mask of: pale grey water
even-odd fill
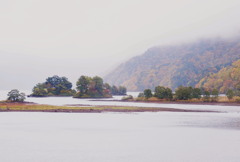
[[[0,161],[15,162],[43,162],[47,161],[54,162],[95,162],[93,161],[102,162],[148,162],[171,161],[200,161],[227,161],[239,161],[240,157],[240,117],[239,113],[178,113],[170,112],[148,113],[87,113],[35,113],[11,112],[9,113],[0,113]]]
[[[103,162],[144,162],[175,161],[234,161],[239,161],[240,157],[240,119],[239,106],[217,106],[173,104],[149,104],[101,101],[96,101],[73,99],[69,97],[52,97],[50,98],[28,98],[27,101],[45,104],[61,105],[70,104],[111,105],[125,104],[129,106],[154,107],[168,107],[184,109],[207,109],[221,111],[221,113],[159,112],[157,113],[65,113],[15,112],[4,112],[0,113],[0,161],[19,162],[43,162],[47,161],[54,162],[59,162],[77,161],[90,162],[94,161]]]

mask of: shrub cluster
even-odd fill
[[[173,94],[171,89],[166,87],[161,86],[157,86],[156,88],[155,86],[155,91],[156,92],[152,93],[151,89],[145,89],[143,93],[139,93],[138,97],[143,97],[147,99],[152,97],[156,97],[160,99],[164,99],[171,100],[173,98]]]
[[[152,97],[155,97],[159,99],[172,100],[180,100],[199,99],[203,97],[204,102],[205,101],[217,101],[219,93],[220,92],[216,89],[211,90],[213,91],[202,90],[198,88],[194,88],[190,86],[189,87],[179,86],[176,90],[174,94],[171,89],[167,87],[160,86],[156,86],[155,89],[154,93],[150,90],[152,89],[145,89],[143,93],[139,93],[138,97],[140,98],[144,97],[144,98],[148,99]]]
[[[76,84],[77,88],[76,86],[77,91],[73,89],[72,88],[72,83],[68,81],[69,80],[65,77],[60,77],[56,75],[52,77],[48,77],[45,82],[41,83],[39,83],[35,86],[34,87],[32,91],[33,93],[29,96],[37,97],[58,96],[72,96],[76,98],[100,98],[104,97],[109,98],[107,97],[112,97],[112,95],[126,95],[126,91],[127,91],[126,87],[120,86],[119,87],[115,86],[111,86],[107,83],[103,83],[103,79],[102,78],[97,76],[93,77],[85,76],[81,76],[78,80]]]
[[[70,88],[72,88],[72,83],[68,81],[69,80],[65,77],[60,77],[56,75],[52,77],[48,77],[44,83],[39,83],[35,86],[34,87],[32,91],[33,93],[29,96],[37,97],[54,96],[71,96],[76,92]]]
[[[11,90],[8,94],[8,96],[7,100],[11,102],[23,102],[25,99],[25,94],[24,93],[20,93],[19,90],[15,89]]]

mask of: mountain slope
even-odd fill
[[[202,87],[208,90],[211,90],[215,88],[220,90],[220,93],[226,93],[228,89],[236,89],[236,87],[240,87],[240,60],[233,62],[232,65],[226,67],[222,69],[217,73],[210,74],[210,75],[203,78],[197,85],[197,87]]]
[[[121,85],[127,86],[128,90],[135,91],[142,90],[146,88],[153,88],[158,85],[166,86],[174,89],[180,85],[187,86],[194,86],[204,77],[210,73],[214,73],[219,71],[220,69],[229,65],[234,61],[240,59],[240,39],[225,40],[223,39],[209,39],[183,45],[171,46],[165,46],[155,47],[148,50],[143,54],[139,56],[133,58],[126,62],[122,64],[105,77],[104,80],[112,84]]]

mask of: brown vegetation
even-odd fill
[[[167,103],[174,104],[190,104],[207,105],[217,105],[234,106],[240,106],[240,97],[237,96],[233,97],[234,98],[230,100],[226,97],[228,96],[218,96],[217,100],[208,99],[210,100],[208,101],[207,101],[203,98],[198,99],[196,98],[185,100],[173,100],[159,99],[156,97],[152,97],[148,99],[143,97],[138,97],[128,101],[132,102],[136,102],[153,103],[164,103],[169,104]]]
[[[197,87],[202,87],[207,90],[211,90],[215,88],[215,89],[219,89],[220,93],[226,93],[228,89],[232,89],[235,90],[239,87],[240,89],[240,60],[233,62],[231,66],[226,67],[222,69],[218,72],[205,77],[197,84]]]
[[[148,88],[153,90],[155,86],[161,85],[162,86],[168,87],[174,90],[176,88],[181,85],[184,86],[195,86],[202,78],[206,76],[210,73],[215,73],[224,67],[228,66],[234,61],[240,59],[240,39],[227,40],[219,39],[209,39],[183,45],[175,46],[167,46],[155,47],[148,50],[142,55],[133,58],[127,62],[122,64],[111,73],[105,77],[105,80],[111,84],[122,85],[126,86],[130,91],[142,91]]]
[[[92,113],[111,112],[157,112],[164,111],[183,112],[213,112],[211,111],[189,110],[180,109],[168,108],[152,108],[136,107],[132,107],[112,106],[105,106],[85,107],[78,107],[75,105],[76,107],[71,106],[58,106],[42,105],[26,103],[13,103],[1,102],[0,105],[0,112],[10,112],[14,111],[23,112],[58,112],[77,113]]]

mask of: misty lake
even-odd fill
[[[166,107],[184,109],[192,109],[211,110],[220,111],[220,113],[171,112],[119,113],[56,113],[26,112],[0,112],[0,161],[19,161],[30,162],[35,161],[40,162],[51,161],[55,162],[64,161],[83,161],[90,162],[94,161],[107,162],[119,161],[142,162],[179,161],[239,161],[240,157],[240,119],[239,106],[194,105],[174,104],[132,103],[127,102],[99,101],[94,101],[87,99],[73,99],[70,97],[52,97],[48,98],[27,98],[27,101],[43,104],[61,105],[72,104],[95,105],[120,105],[150,107]],[[121,97],[116,97],[113,99],[118,99]]]

